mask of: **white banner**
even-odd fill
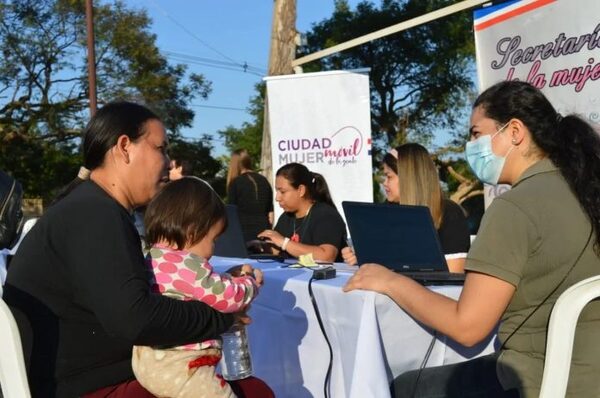
[[[341,215],[344,216],[340,202],[346,200],[373,202],[370,115],[370,99],[368,69],[358,71],[338,71],[279,76],[266,78],[269,118],[272,148],[273,176],[275,182],[275,172],[285,164],[295,162],[305,164],[311,171],[321,173],[327,181],[333,199]],[[281,208],[275,203],[275,220],[282,213]]]
[[[478,79],[480,92],[501,80],[520,80],[529,82],[542,90],[560,114],[576,113],[592,123],[600,122],[600,0],[515,0],[477,10],[474,14],[474,23]],[[487,206],[494,197],[506,190],[507,186],[490,187],[485,186],[485,201]]]
[[[542,90],[561,114],[578,113],[591,122],[600,122],[600,0],[522,0],[508,2],[476,11],[474,21],[479,87],[481,91],[501,80],[523,80],[531,83]]]

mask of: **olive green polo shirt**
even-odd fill
[[[500,381],[505,389],[519,388],[522,397],[538,397],[543,372],[547,327],[552,307],[561,293],[577,282],[600,273],[600,260],[594,252],[595,234],[588,243],[591,226],[589,219],[557,167],[549,159],[543,159],[527,169],[511,190],[496,198],[486,212],[479,231],[466,260],[466,269],[494,276],[515,285],[516,290],[502,319],[498,334],[501,342],[505,344],[498,361],[497,372]],[[567,397],[600,397],[600,301],[594,301],[585,308],[579,320],[577,327]],[[568,272],[568,277],[541,307],[509,338],[511,334],[560,283]],[[582,256],[569,274],[569,271],[582,251]]]

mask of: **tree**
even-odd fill
[[[84,0],[0,0],[0,131],[0,168],[9,171],[24,184],[28,196],[51,197],[56,189],[67,183],[76,174],[79,159],[76,151],[82,129],[87,119],[88,94],[85,47],[85,13]],[[172,138],[178,138],[180,127],[191,126],[194,114],[188,105],[192,99],[198,96],[206,98],[210,92],[210,84],[200,75],[186,75],[186,68],[181,65],[170,65],[156,47],[155,36],[149,32],[150,20],[144,10],[128,9],[120,0],[116,2],[97,4],[94,11],[95,22],[98,104],[120,99],[131,100],[144,103],[161,117]]]
[[[259,83],[255,85],[256,95],[250,99],[250,104],[248,108],[248,112],[254,119],[250,122],[244,122],[240,128],[229,126],[224,130],[217,132],[225,141],[224,146],[231,152],[240,149],[246,149],[254,162],[254,165],[257,169],[260,162],[264,119],[264,106],[266,87],[265,83]]]
[[[474,44],[471,30],[472,22],[469,12],[461,12],[342,52],[306,65],[305,71],[370,68],[372,125],[374,138],[382,138],[389,145],[397,145],[405,142],[409,133],[422,142],[430,138],[436,130],[454,127],[466,102],[469,91],[473,89],[472,79]],[[360,2],[353,12],[345,0],[336,0],[336,7],[332,17],[314,25],[307,35],[308,45],[300,50],[300,55],[305,55],[349,40],[412,18],[453,3],[448,0],[383,0],[380,9],[367,1]]]
[[[210,183],[213,188],[223,197],[225,194],[225,177],[219,176],[222,166],[220,162],[211,156],[211,152],[213,147],[208,136],[205,136],[200,139],[189,141],[179,138],[175,138],[170,141],[169,148],[169,153],[172,158],[189,161],[191,169],[190,174],[203,179]]]

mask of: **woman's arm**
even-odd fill
[[[289,241],[286,247],[286,251],[291,255],[295,257],[299,257],[301,255],[311,253],[313,257],[313,259],[319,261],[334,262],[336,258],[338,253],[338,249],[334,246],[329,244],[313,245],[309,245],[305,244],[299,242]]]
[[[274,222],[274,213],[275,212],[271,211],[268,213],[268,217],[269,225],[273,226]]]
[[[251,274],[253,271],[251,267],[247,266],[250,270],[242,268],[242,274],[239,276],[233,276],[226,274],[220,274],[213,271],[213,267],[206,261],[197,273],[194,285],[193,297],[198,300],[206,303],[218,310],[225,313],[230,313],[239,311],[246,307],[258,294],[258,283]],[[257,270],[259,274],[262,280],[262,274]]]
[[[464,268],[466,261],[466,255],[465,257],[453,258],[446,259],[449,271],[453,273],[464,273]]]
[[[515,287],[511,284],[500,279],[484,274],[472,272],[467,273],[465,283],[458,301],[431,291],[411,279],[394,272],[380,265],[374,264],[364,264],[350,279],[343,290],[347,292],[353,290],[371,290],[387,295],[412,316],[422,323],[439,331],[466,346],[472,346],[484,339],[494,329],[508,305],[515,291]]]
[[[271,243],[278,247],[280,251],[285,251],[291,255],[291,256],[298,257],[305,254],[311,253],[314,260],[331,262],[335,261],[338,253],[338,249],[334,245],[328,244],[314,245],[310,245],[292,241],[288,239],[284,250],[283,246],[286,238],[284,237],[278,232],[274,230],[266,230],[258,234],[259,237],[267,239],[265,240]]]
[[[200,302],[186,302],[165,297],[151,291],[147,267],[145,265],[138,236],[126,213],[120,209],[106,210],[101,204],[84,208],[86,212],[81,212],[75,220],[56,225],[52,236],[68,236],[70,250],[61,253],[68,268],[69,282],[77,288],[72,294],[82,306],[92,312],[108,333],[141,345],[181,345],[189,342],[214,338],[229,328],[233,321],[232,315],[221,313]]]

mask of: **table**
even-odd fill
[[[313,282],[313,290],[333,351],[333,364],[330,387],[331,397],[366,397],[389,398],[389,381],[403,372],[418,368],[433,337],[432,331],[418,323],[386,296],[366,291],[341,292],[341,288],[352,274],[350,267],[336,263],[337,278]],[[263,270],[266,282],[253,303],[250,312],[253,322],[248,328],[254,373],[270,385],[277,397],[324,397],[323,384],[329,360],[329,351],[318,325],[308,292],[308,284],[312,270],[283,268],[281,263],[259,263],[251,260],[212,257],[211,263],[219,273],[235,264],[248,263]],[[473,348],[465,348],[443,336],[437,336],[427,367],[458,362],[493,352],[495,340],[492,336]],[[461,290],[460,286],[431,286],[430,289],[451,297],[457,298]]]

